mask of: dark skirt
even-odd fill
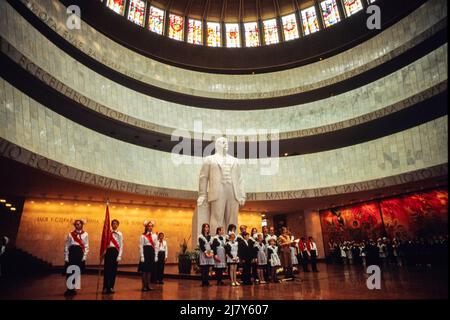
[[[150,272],[154,271],[155,263],[155,252],[153,247],[149,245],[147,245],[143,247],[144,258],[144,262],[140,262],[138,266],[138,271],[141,272]]]
[[[64,272],[65,277],[67,274],[67,268],[72,265],[77,265],[80,269],[82,273],[85,271],[85,261],[82,261],[84,254],[84,253],[81,247],[77,245],[73,245],[69,247],[69,261],[65,263]]]

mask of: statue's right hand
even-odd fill
[[[197,201],[197,205],[199,206],[203,206],[206,205],[207,198],[205,197],[207,196],[199,196]]]

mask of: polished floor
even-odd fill
[[[134,300],[138,299],[153,300],[167,299],[196,300],[235,300],[244,299],[248,300],[261,299],[278,300],[345,299],[448,299],[448,270],[410,270],[394,267],[381,273],[381,290],[369,290],[366,285],[367,274],[361,266],[342,266],[319,264],[320,273],[300,273],[300,279],[283,283],[233,287],[228,285],[219,287],[212,281],[213,286],[206,288],[201,288],[198,280],[167,279],[163,285],[154,285],[155,291],[141,293],[140,288],[140,277],[120,275],[117,279],[116,294],[109,295],[96,294],[97,276],[93,275],[84,275],[82,279],[82,288],[76,296],[68,298],[63,295],[65,282],[63,277],[59,274],[53,274],[39,278],[15,279],[3,279],[0,283],[0,299],[4,300],[8,299],[57,300],[63,299],[86,300]]]

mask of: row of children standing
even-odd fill
[[[246,226],[240,226],[240,233],[236,235],[236,225],[229,225],[226,234],[223,227],[217,228],[215,236],[211,236],[209,224],[204,223],[198,239],[200,254],[199,261],[201,272],[202,286],[209,286],[209,274],[212,266],[216,272],[217,285],[224,285],[223,275],[228,267],[231,286],[239,286],[237,275],[238,268],[242,267],[242,284],[249,285],[253,283],[260,284],[279,281],[277,274],[278,269],[282,268],[286,279],[294,278],[293,269],[301,260],[304,272],[309,272],[308,264],[310,260],[314,272],[318,272],[316,263],[317,253],[317,247],[311,236],[307,242],[304,238],[295,240],[286,227],[282,228],[282,234],[277,237],[274,232],[274,228],[263,227],[263,233],[258,233],[256,228],[252,229],[251,233],[247,233]]]
[[[164,233],[161,232],[157,234],[153,232],[154,221],[144,221],[144,233],[140,235],[139,248],[140,259],[138,269],[142,274],[142,291],[151,291],[150,282],[162,284],[163,282],[164,269],[168,254],[168,247],[167,242],[164,238]],[[69,266],[74,265],[78,266],[83,273],[85,269],[85,262],[89,252],[89,240],[88,233],[83,230],[85,222],[79,219],[74,221],[74,230],[67,235],[64,249],[65,273],[67,279],[70,275],[68,271]],[[111,229],[110,242],[104,255],[104,270],[103,293],[108,294],[114,293],[115,281],[117,273],[118,265],[122,257],[124,245],[124,238],[122,233],[118,230],[119,226],[119,221],[115,219],[111,221]],[[75,289],[69,289],[64,294],[71,295],[77,294]]]

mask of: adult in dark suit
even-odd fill
[[[243,267],[242,279],[244,285],[252,285],[251,276],[251,270],[252,262],[254,258],[255,254],[255,249],[252,242],[249,240],[250,236],[247,232],[242,233],[243,240],[239,242],[238,251],[239,258],[241,262]]]

